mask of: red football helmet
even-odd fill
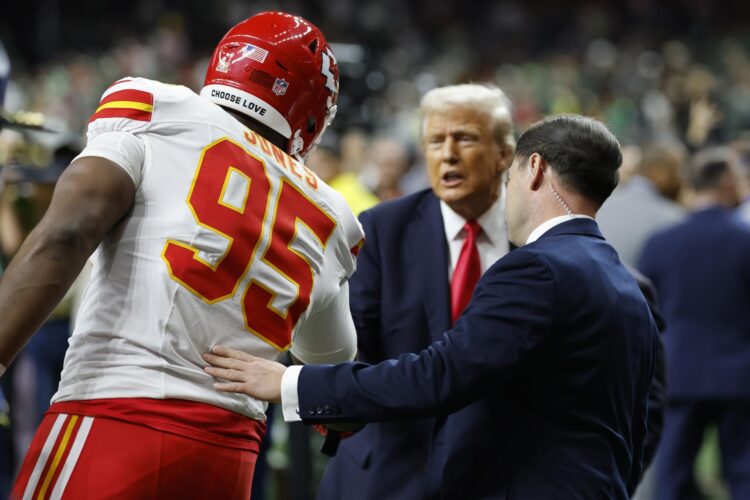
[[[287,152],[299,158],[307,154],[333,119],[337,109],[338,81],[339,72],[335,58],[321,31],[303,18],[280,12],[264,12],[251,17],[231,28],[217,46],[210,61],[201,95],[215,103],[238,111],[264,124],[288,139]]]

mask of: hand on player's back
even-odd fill
[[[207,373],[214,377],[228,381],[214,383],[215,388],[222,391],[246,394],[257,399],[277,403],[281,400],[281,380],[286,368],[282,364],[250,355],[244,352],[228,348],[217,344],[212,348],[210,353],[203,354],[203,359],[211,365],[204,368]]]

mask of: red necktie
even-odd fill
[[[481,270],[480,259],[476,244],[476,239],[482,230],[480,225],[475,221],[469,221],[464,227],[466,238],[462,247],[453,275],[451,283],[451,306],[452,322],[455,322],[469,302],[475,286],[479,279],[481,274]]]

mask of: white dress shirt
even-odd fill
[[[482,274],[496,261],[507,253],[509,249],[507,230],[504,216],[505,196],[505,189],[503,185],[500,196],[490,208],[476,220],[483,230],[477,238],[476,242],[480,260]],[[451,209],[445,202],[441,201],[440,205],[448,247],[450,257],[449,262],[448,276],[450,280],[457,263],[466,235],[464,228],[467,221]]]
[[[477,249],[479,254],[482,273],[509,251],[508,237],[504,214],[505,202],[505,186],[502,186],[500,196],[486,212],[480,216],[477,220],[482,229],[482,233],[477,237]],[[440,206],[450,256],[448,274],[450,280],[457,263],[466,235],[464,228],[467,221],[451,209],[445,202],[441,201]],[[300,421],[297,387],[297,383],[302,366],[290,366],[285,372],[282,378],[281,387],[282,409],[285,421],[289,422]]]

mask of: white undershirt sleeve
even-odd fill
[[[349,308],[349,298],[348,283],[344,282],[340,287],[339,291],[326,307],[300,324],[291,348],[291,354],[303,364],[333,364],[353,360],[356,354],[357,339],[356,332]]]

